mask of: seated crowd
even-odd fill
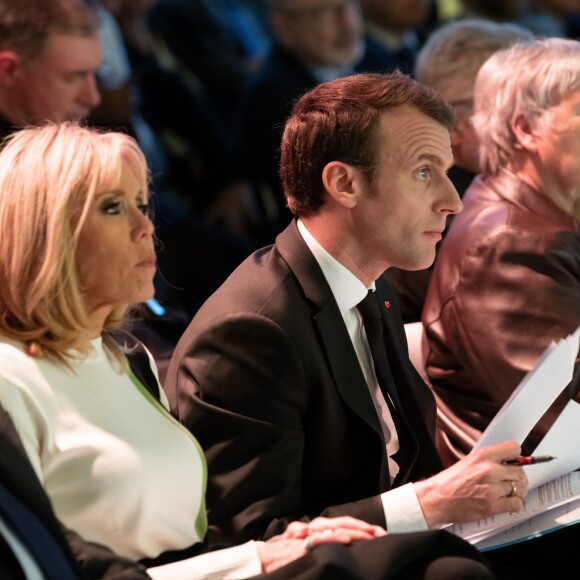
[[[498,579],[554,577],[554,557],[562,568],[577,565],[578,524],[485,552],[442,527],[524,510],[528,488],[526,468],[509,461],[531,453],[569,401],[580,402],[580,352],[569,384],[526,439],[473,449],[481,434],[546,348],[580,328],[580,178],[575,168],[580,146],[580,41],[575,39],[580,13],[562,1],[507,2],[492,12],[484,1],[276,0],[0,0],[0,474],[0,577],[8,579],[182,579],[209,578]],[[408,344],[405,322],[418,326],[420,344]]]

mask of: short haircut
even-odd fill
[[[0,0],[0,50],[13,50],[28,59],[35,59],[43,50],[48,36],[55,33],[85,36],[91,36],[98,33],[98,23],[93,0]]]
[[[480,142],[480,164],[483,175],[496,174],[508,163],[518,145],[510,125],[515,113],[519,111],[534,125],[548,130],[551,109],[580,90],[580,42],[561,38],[546,38],[520,43],[492,55],[481,68],[475,83],[474,115],[472,121]]]
[[[95,194],[117,186],[125,163],[129,166],[146,192],[149,178],[145,158],[134,139],[124,133],[104,132],[68,122],[20,130],[11,135],[0,153],[0,229],[2,236],[0,247],[0,332],[4,335],[26,343],[32,356],[54,355],[58,360],[66,360],[65,351],[90,329],[89,314],[86,310],[76,263],[76,250],[78,237]],[[105,323],[106,331],[120,328],[130,304],[109,316]],[[122,359],[112,340],[105,331],[103,339],[110,352]]]
[[[386,74],[378,73],[360,73],[320,84],[306,93],[296,101],[284,129],[281,142],[280,176],[288,207],[296,216],[308,216],[316,213],[327,199],[321,178],[323,169],[330,161],[340,161],[362,168],[370,181],[375,175],[378,144],[375,139],[381,113],[402,106],[411,106],[451,130],[454,120],[454,110],[433,90],[398,71]]]
[[[464,19],[443,25],[431,34],[419,52],[415,67],[415,78],[439,91],[445,99],[451,102],[455,100],[471,100],[473,96],[473,88],[478,70],[488,57],[498,50],[508,47],[521,40],[530,40],[535,37],[529,30],[515,24],[501,23],[480,19]]]

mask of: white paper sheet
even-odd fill
[[[537,422],[571,380],[573,372],[574,362],[578,354],[580,339],[580,326],[575,333],[557,343],[552,343],[544,352],[533,369],[527,374],[491,422],[474,447],[479,448],[496,444],[508,440],[523,441]]]
[[[525,466],[530,488],[524,503],[524,509],[517,514],[505,513],[466,524],[455,524],[445,527],[482,549],[490,549],[535,536],[564,525],[580,522],[580,472],[574,470],[580,469],[580,404],[570,400],[534,452],[535,455],[551,455],[557,457],[553,461]],[[523,442],[533,427],[571,380],[580,344],[580,326],[575,333],[549,346],[542,355],[533,369],[527,374],[482,435],[474,448],[479,448],[510,440]]]

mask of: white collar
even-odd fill
[[[375,284],[373,281],[368,288],[351,272],[327,252],[312,235],[307,229],[302,221],[298,218],[297,223],[299,232],[322,270],[323,274],[327,281],[336,300],[341,313],[344,318],[344,313],[355,307],[367,294],[369,290],[375,290]]]

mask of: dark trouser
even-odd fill
[[[349,546],[332,543],[319,545],[309,554],[269,574],[256,577],[271,580],[328,580],[332,579],[397,580],[401,579],[426,580],[489,580],[495,578],[485,563],[485,557],[475,548],[468,543],[448,532],[442,531],[430,531],[404,534],[390,534],[382,538],[355,542]]]

